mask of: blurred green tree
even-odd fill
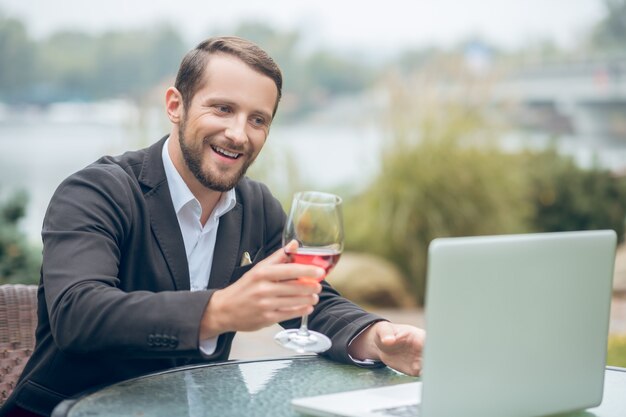
[[[257,21],[244,21],[234,31],[235,35],[252,41],[262,46],[277,62],[285,72],[284,77],[289,77],[290,71],[286,70],[297,62],[297,49],[301,36],[299,32],[293,30],[285,31],[277,31],[267,24]]]
[[[521,169],[518,156],[500,152],[493,139],[499,129],[486,116],[487,105],[480,103],[479,85],[459,86],[460,95],[447,96],[437,80],[452,80],[454,71],[421,78],[414,84],[402,80],[391,90],[390,105],[389,138],[386,143],[380,175],[364,193],[346,203],[346,245],[348,249],[378,254],[398,265],[410,280],[409,284],[416,294],[418,303],[424,301],[427,246],[434,237],[512,233],[528,230],[533,207],[528,198],[528,182]]]
[[[234,33],[262,45],[281,67],[284,79],[284,99],[278,116],[287,120],[295,118],[324,105],[332,98],[344,94],[348,94],[364,90],[374,78],[373,69],[356,59],[338,54],[326,49],[319,49],[310,53],[303,52],[300,48],[302,39],[301,33],[297,31],[277,31],[263,22],[249,21],[238,26]]]
[[[626,178],[617,176],[608,170],[595,168],[584,169],[576,165],[572,158],[558,154],[554,148],[539,152],[528,152],[523,157],[524,169],[531,181],[530,193],[529,197],[535,208],[532,222],[534,229],[545,232],[600,229],[614,229],[621,242],[624,237],[624,223],[626,215]]]
[[[177,32],[166,24],[148,31],[108,32],[98,38],[93,46],[95,50],[95,67],[92,88],[92,93],[96,98],[122,96],[136,99],[153,87],[164,81],[171,82],[175,76],[180,60],[186,51],[181,39]]]
[[[16,101],[22,92],[31,89],[29,85],[32,81],[34,74],[35,50],[35,45],[28,35],[26,28],[21,21],[14,19],[4,17],[0,12],[0,100],[9,102]]]
[[[592,35],[592,41],[595,47],[599,47],[605,50],[609,50],[623,53],[626,42],[626,0],[603,0],[605,12],[605,15],[596,25]]]
[[[27,243],[24,233],[18,227],[19,220],[24,216],[28,198],[26,193],[22,191],[15,193],[3,202],[0,202],[0,284],[15,283],[33,284],[39,282],[39,268],[41,264],[41,254],[39,253]]]
[[[40,86],[50,95],[54,96],[58,100],[66,100],[75,99],[86,100],[90,98],[96,67],[97,57],[95,48],[96,38],[81,32],[69,31],[63,31],[56,33],[39,43],[37,50],[38,70],[37,79]]]
[[[304,73],[299,76],[309,80],[311,87],[320,90],[329,95],[352,93],[363,90],[372,81],[371,72],[368,67],[349,57],[343,57],[331,52],[327,50],[318,50],[304,60]]]
[[[24,24],[18,20],[5,18],[0,15],[0,72],[0,100],[11,103],[24,102],[45,104],[56,101],[101,99],[121,96],[139,100],[153,87],[174,78],[181,58],[186,48],[177,32],[170,25],[158,25],[146,30],[108,32],[97,36],[75,31],[60,31],[38,42],[31,41]]]

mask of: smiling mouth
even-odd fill
[[[232,159],[237,159],[243,154],[239,153],[233,152],[227,150],[223,148],[212,145],[211,144],[211,148],[217,153],[225,157]]]

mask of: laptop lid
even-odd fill
[[[426,304],[426,341],[422,382],[295,399],[291,402],[296,410],[317,416],[380,416],[382,408],[407,405],[422,400],[420,417],[474,416],[489,417],[527,417],[587,408],[600,404],[602,396],[616,240],[614,231],[571,232],[434,239],[429,246]]]
[[[435,239],[429,246],[426,315],[427,340],[424,355],[422,415],[440,417],[466,415],[495,416],[533,416],[580,409],[598,405],[602,398],[616,240],[616,233],[611,230]]]

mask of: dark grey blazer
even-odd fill
[[[205,307],[214,291],[235,281],[259,261],[279,248],[285,215],[279,203],[262,184],[245,178],[236,186],[237,204],[220,222],[208,291],[190,292],[189,274],[184,245],[165,176],[161,153],[165,138],[145,149],[126,153],[118,157],[104,157],[65,180],[55,192],[46,214],[42,232],[44,246],[41,282],[38,293],[38,322],[36,347],[12,395],[0,412],[0,416],[16,405],[47,416],[60,401],[88,389],[148,373],[196,362],[227,360],[234,333],[220,335],[216,352],[208,358],[199,352],[199,323]],[[325,355],[338,361],[351,362],[345,350],[349,340],[367,325],[381,318],[369,314],[342,298],[325,282],[320,301],[310,319],[310,326],[330,336],[334,345]],[[252,254],[253,264],[242,267],[238,266],[244,250]],[[296,327],[300,320],[281,323],[284,327]]]

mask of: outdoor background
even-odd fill
[[[168,133],[170,127],[163,108],[165,88],[171,85],[182,56],[207,36],[233,34],[253,40],[271,53],[285,73],[284,97],[265,148],[249,175],[267,183],[286,207],[295,190],[314,189],[338,193],[345,199],[346,252],[330,280],[347,296],[368,307],[420,311],[424,296],[427,245],[434,237],[610,228],[619,233],[621,258],[626,212],[626,0],[551,0],[388,1],[370,5],[359,1],[326,2],[318,1],[217,2],[144,0],[134,1],[111,0],[95,4],[78,0],[0,0],[0,283],[37,283],[41,252],[40,228],[49,198],[63,178],[100,157],[146,146]],[[626,326],[613,325],[609,363],[626,366]],[[613,320],[624,320],[625,286],[626,263],[616,266]]]

